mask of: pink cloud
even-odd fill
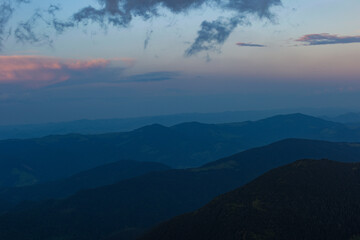
[[[134,64],[134,60],[128,58],[120,59],[100,59],[82,60],[66,59],[38,56],[0,56],[0,83],[15,84],[19,84],[31,87],[40,87],[66,81],[73,78],[77,79],[90,77],[96,73],[101,75],[101,72],[106,71],[110,68],[123,68],[131,66]]]
[[[339,36],[335,34],[332,35],[327,33],[323,33],[319,34],[311,34],[305,35],[297,39],[296,41],[305,43],[309,45],[321,45],[338,44],[360,43],[360,35],[356,36]]]

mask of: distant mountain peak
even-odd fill
[[[258,120],[261,121],[273,119],[280,120],[282,119],[287,120],[305,120],[303,119],[312,120],[318,120],[326,122],[324,121],[327,121],[313,116],[312,116],[301,113],[293,113],[291,114],[286,114],[276,115],[272,117],[266,118],[262,120]]]

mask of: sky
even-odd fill
[[[81,119],[117,118],[192,112],[210,112],[291,108],[344,108],[360,112],[360,14],[360,1],[356,0],[205,0],[61,0],[0,0],[0,125],[67,121]]]

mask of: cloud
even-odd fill
[[[110,24],[116,26],[127,27],[134,17],[141,17],[145,20],[149,19],[153,17],[159,16],[159,9],[163,8],[168,10],[175,14],[186,13],[194,9],[199,9],[205,5],[226,10],[232,11],[237,14],[255,14],[262,18],[264,17],[269,18],[273,16],[270,10],[270,8],[277,5],[281,5],[281,0],[155,0],[151,1],[143,0],[97,0],[101,7],[96,9],[92,6],[85,7],[73,15],[73,21],[80,23],[88,23],[88,21],[96,22],[102,25],[106,25]]]
[[[62,9],[57,5],[51,5],[46,12],[47,17],[44,17],[44,12],[36,12],[33,17],[26,21],[21,22],[16,29],[15,34],[19,42],[40,43],[46,42],[51,45],[51,38],[46,34],[35,34],[34,27],[41,20],[56,30],[58,34],[62,33],[68,29],[93,23],[99,24],[102,28],[106,29],[110,26],[122,28],[127,28],[135,17],[140,17],[145,21],[160,16],[160,10],[165,9],[169,11],[173,14],[188,14],[192,10],[207,7],[220,10],[221,13],[228,17],[220,16],[214,21],[203,21],[198,32],[198,35],[190,47],[186,50],[185,55],[190,56],[203,51],[217,51],[238,25],[250,23],[244,19],[249,15],[254,15],[261,19],[273,19],[274,15],[271,11],[271,7],[282,5],[282,0],[151,0],[97,0],[98,6],[89,5],[72,14],[70,18],[66,20],[59,20],[56,15]],[[144,49],[148,46],[152,31],[149,31],[144,42]]]
[[[148,30],[146,33],[146,37],[144,41],[144,50],[147,49],[148,46],[153,32],[153,30]]]
[[[282,4],[281,0],[230,0],[225,4],[221,6],[225,9],[235,12],[235,16],[230,18],[225,19],[221,17],[216,20],[211,22],[205,21],[201,24],[201,28],[198,32],[198,36],[195,40],[193,44],[185,51],[185,56],[191,56],[196,54],[202,51],[219,51],[219,47],[227,40],[230,35],[238,25],[250,24],[250,22],[246,21],[246,14],[252,14],[258,16],[260,19],[265,18],[272,20],[274,16],[269,9],[274,6],[278,6]]]
[[[133,64],[134,60],[130,59],[113,59],[109,60],[105,59],[80,60],[68,59],[64,59],[36,56],[0,56],[0,84],[18,84],[29,87],[42,87],[68,81],[85,81],[92,80],[96,77],[98,82],[104,80],[104,76],[109,77],[109,72],[113,73],[116,72],[118,73],[122,71]],[[116,79],[116,75],[112,77]]]
[[[13,15],[15,8],[14,4],[28,3],[31,1],[27,0],[23,0],[9,1],[0,0],[0,51],[1,51],[3,46],[3,42],[5,39],[4,35],[9,35],[11,34],[11,30],[6,28],[7,25]]]
[[[240,42],[236,43],[237,46],[244,47],[266,47],[266,45],[259,44],[249,43],[245,43]]]
[[[181,0],[183,1],[175,0],[156,0],[152,1],[140,0],[97,0],[102,8],[95,8],[92,6],[85,7],[73,15],[73,21],[87,24],[89,21],[96,22],[103,26],[112,25],[122,27],[127,27],[134,17],[138,16],[143,18],[145,20],[149,19],[153,17],[159,16],[158,12],[160,8],[165,8],[176,14],[185,12],[191,9],[200,7],[206,2],[216,2],[216,0]]]
[[[71,27],[75,27],[75,24],[71,22],[66,22],[59,20],[56,16],[57,12],[61,11],[60,5],[51,4],[46,10],[36,9],[30,18],[19,22],[14,32],[15,38],[18,42],[25,44],[28,43],[30,44],[45,45],[52,47],[53,43],[53,39],[49,33],[48,29],[53,27],[58,34],[63,33],[66,29]],[[39,32],[38,29],[43,29],[46,28],[47,32]]]
[[[272,19],[274,16],[272,12],[270,11],[272,7],[282,5],[282,1],[280,0],[229,0],[229,1],[226,5],[225,3],[225,8],[232,10],[238,13],[239,14],[243,14],[248,13],[256,15],[261,18],[265,18]]]
[[[242,20],[239,18],[233,18],[231,19],[220,19],[211,22],[205,21],[201,24],[201,28],[198,32],[198,36],[195,40],[193,44],[185,51],[185,56],[191,56],[198,53],[202,51],[216,50],[219,45],[222,45],[233,31]]]
[[[0,50],[1,50],[3,46],[4,36],[6,33],[6,26],[11,17],[13,13],[13,9],[9,2],[3,2],[1,3],[0,4]]]
[[[45,33],[39,34],[33,29],[38,25],[39,20],[46,22],[42,14],[38,9],[28,20],[20,22],[15,30],[14,34],[17,41],[22,43],[39,44],[46,44],[51,46],[53,41],[49,35]]]
[[[305,35],[296,40],[296,41],[306,43],[304,44],[311,45],[320,45],[339,44],[358,43],[360,43],[360,36],[346,36],[332,35],[327,33],[324,33],[320,34],[311,34]]]

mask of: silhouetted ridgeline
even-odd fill
[[[218,197],[204,207],[194,212],[180,216],[160,225],[141,238],[141,240],[252,240],[258,239],[269,240],[316,240],[320,239],[335,240],[341,240],[359,239],[360,235],[360,163],[342,163],[325,160],[301,160],[287,166],[276,169],[269,172],[243,187]]]
[[[232,111],[216,113],[190,113],[170,115],[129,118],[115,119],[81,120],[66,122],[20,125],[0,126],[0,139],[15,139],[36,138],[51,135],[58,135],[74,133],[81,134],[101,134],[105,133],[130,131],[147,125],[156,124],[154,123],[170,126],[184,122],[189,122],[194,121],[213,124],[232,122],[239,122],[251,120],[259,120],[279,113],[279,111],[264,110],[262,111]],[[290,112],[289,110],[284,112]]]
[[[153,125],[141,128],[131,132],[96,135],[77,135],[51,136],[37,139],[17,140],[8,140],[0,141],[0,187],[15,186],[24,186],[64,178],[85,170],[109,163],[125,159],[158,162],[177,168],[198,166],[233,154],[243,150],[262,145],[286,138],[302,138],[353,142],[360,141],[360,131],[352,129],[344,125],[300,114],[282,115],[258,121],[227,124],[212,124],[190,123],[181,124],[170,127],[166,127],[159,125]]]
[[[66,199],[23,204],[17,208],[0,217],[0,239],[14,240],[21,239],[33,239],[94,240],[115,237],[119,239],[132,239],[140,233],[160,222],[170,218],[199,208],[217,196],[241,186],[273,168],[305,158],[328,158],[346,162],[360,161],[360,144],[342,143],[335,143],[310,140],[288,139],[267,146],[249,150],[198,168],[185,170],[174,170],[151,173],[111,185],[91,190],[82,191]]]

